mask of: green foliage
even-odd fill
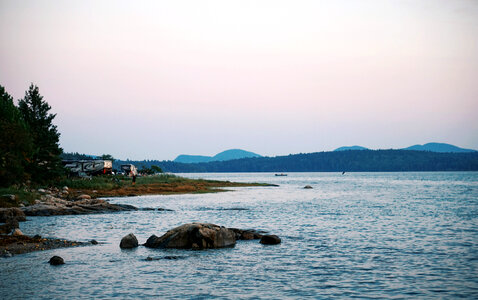
[[[114,162],[115,160],[115,159],[112,155],[108,154],[103,154],[101,157],[101,159],[106,160],[110,160]]]
[[[163,171],[159,166],[153,165],[152,164],[151,168],[154,172],[159,173],[163,173]]]
[[[132,180],[124,176],[113,176],[107,175],[105,176],[96,176],[89,178],[79,178],[63,179],[57,182],[57,187],[68,186],[69,188],[80,189],[110,189],[119,188],[125,186],[126,184],[130,185]]]
[[[33,140],[28,126],[24,121],[18,108],[13,104],[13,99],[5,90],[3,86],[0,86],[0,175],[0,187],[6,187],[16,183],[20,183],[29,179],[29,175],[25,170],[31,160],[33,152]]]
[[[64,186],[75,189],[84,189],[88,190],[97,189],[97,190],[104,189],[112,189],[119,188],[127,186],[131,186],[131,178],[127,176],[117,175],[113,176],[109,175],[102,176],[96,176],[89,178],[80,178],[62,179],[55,184],[60,188]],[[165,183],[180,182],[185,182],[190,180],[190,179],[174,176],[176,175],[164,174],[160,174],[162,175],[139,177],[137,179],[137,185],[144,184]]]
[[[63,176],[65,171],[62,165],[60,155],[63,151],[59,146],[59,133],[56,126],[51,123],[56,115],[48,113],[51,108],[39,93],[38,87],[31,84],[23,99],[19,100],[19,108],[24,120],[30,129],[30,133],[32,137],[34,146],[32,158],[31,162],[27,166],[27,171],[31,176],[32,182],[45,183]]]
[[[83,154],[76,152],[67,153],[63,152],[60,156],[62,160],[88,160],[93,158],[89,155]]]
[[[28,205],[34,204],[34,201],[39,197],[38,193],[24,189],[13,186],[8,188],[0,188],[0,207],[17,207],[21,204]],[[14,201],[5,195],[15,195]]]
[[[154,174],[154,171],[150,168],[145,167],[143,166],[139,171],[140,174],[150,175]]]

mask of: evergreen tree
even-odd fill
[[[25,182],[29,177],[25,169],[31,159],[33,147],[32,140],[28,127],[24,121],[18,108],[14,105],[12,97],[6,92],[4,87],[0,85],[0,174],[0,187],[7,187],[14,184]]]
[[[49,113],[50,107],[40,94],[38,87],[31,84],[23,99],[19,100],[19,109],[27,125],[29,126],[33,140],[34,146],[32,161],[28,166],[28,170],[31,175],[32,181],[39,183],[44,183],[59,177],[64,174],[64,169],[62,165],[60,156],[63,150],[59,147],[59,134],[56,126],[51,123],[56,115]]]

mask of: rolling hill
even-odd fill
[[[261,157],[261,155],[251,152],[239,149],[231,149],[219,153],[212,157],[208,156],[190,155],[180,155],[173,161],[180,163],[199,163],[219,161],[224,161],[238,159],[256,157]]]

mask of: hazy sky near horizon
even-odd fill
[[[347,0],[313,1],[20,1],[0,1],[0,82],[15,99],[21,98],[31,82],[38,85],[41,93],[57,115],[54,121],[61,134],[60,143],[65,151],[93,154],[109,153],[118,158],[171,160],[180,154],[213,155],[229,148],[239,148],[270,156],[332,150],[343,145],[360,145],[375,149],[398,148],[430,142],[444,142],[478,150],[478,1],[469,0],[351,1]]]

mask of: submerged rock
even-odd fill
[[[242,229],[232,228],[228,228],[233,231],[235,231],[234,232],[236,236],[236,240],[248,240],[259,239],[262,237],[263,233],[256,230],[248,229],[244,230]]]
[[[58,256],[55,256],[51,257],[49,261],[50,265],[61,265],[65,263],[63,259],[64,258],[62,258]]]
[[[134,234],[132,233],[131,233],[122,238],[122,239],[120,243],[120,248],[127,249],[138,247],[138,241]]]
[[[279,244],[281,243],[281,239],[276,235],[263,235],[260,241],[261,244],[270,245],[274,245]]]
[[[160,237],[153,235],[150,237],[144,245],[151,248],[166,248],[189,249],[204,249],[229,247],[234,246],[236,242],[236,235],[233,230],[213,224],[203,223],[188,223],[170,230]]]

